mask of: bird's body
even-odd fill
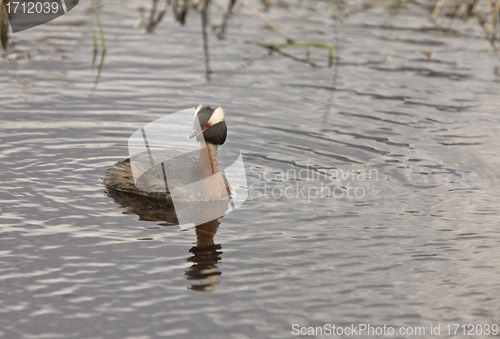
[[[195,129],[190,137],[196,137],[200,144],[200,150],[198,156],[187,154],[174,150],[158,150],[140,153],[123,161],[117,163],[108,170],[103,184],[110,190],[115,190],[127,194],[171,201],[174,196],[176,200],[195,201],[207,201],[227,198],[230,193],[228,182],[219,170],[217,158],[217,146],[223,144],[226,138],[227,128],[224,121],[224,111],[219,107],[214,109],[204,106],[198,106],[194,120]],[[151,163],[157,164],[151,167]]]

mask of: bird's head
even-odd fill
[[[187,137],[190,138],[196,137],[198,142],[204,141],[215,145],[221,145],[225,142],[227,134],[227,127],[224,120],[225,114],[221,107],[217,107],[213,109],[207,106],[201,105],[196,109],[193,123],[194,129],[192,134]]]

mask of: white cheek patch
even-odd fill
[[[224,121],[225,114],[222,108],[221,107],[217,107],[214,111],[212,115],[208,121],[208,123],[212,125],[212,126],[222,121]]]

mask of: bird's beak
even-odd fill
[[[203,133],[204,129],[203,131],[193,130],[193,132],[186,138],[189,139],[190,139],[197,136],[202,133]]]
[[[188,137],[188,139],[195,137],[204,132],[213,125],[209,124],[206,124],[208,125],[201,131],[199,131],[195,129],[193,131]]]

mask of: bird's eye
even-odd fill
[[[210,128],[211,126],[211,124],[209,123],[207,123],[206,128]]]

